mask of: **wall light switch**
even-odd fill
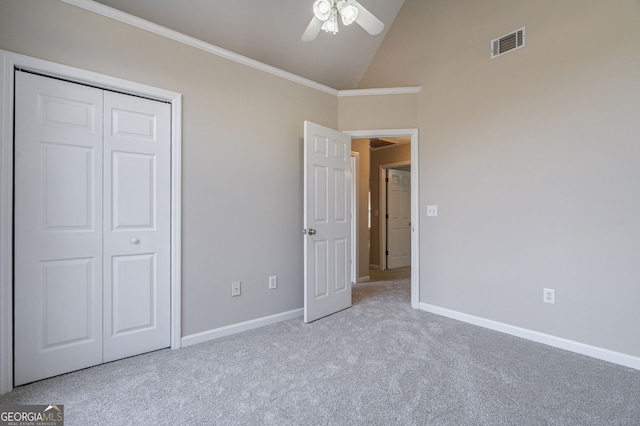
[[[235,281],[237,282],[232,282],[232,296],[240,296],[241,294],[241,282],[239,281]]]
[[[428,205],[427,208],[427,216],[429,217],[433,217],[438,216],[438,206],[436,205]]]

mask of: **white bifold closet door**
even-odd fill
[[[18,385],[125,357],[167,347],[170,341],[170,105],[163,103],[23,72],[16,72],[15,102],[14,281],[14,384]]]

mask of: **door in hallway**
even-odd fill
[[[387,212],[388,216],[387,225],[387,268],[390,269],[407,266],[411,265],[411,228],[410,224],[411,218],[411,172],[393,169],[388,169],[387,196]]]

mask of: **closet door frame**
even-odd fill
[[[0,49],[0,395],[13,390],[13,181],[13,171],[14,73],[17,68],[56,78],[156,100],[171,103],[171,213],[170,230],[171,236],[170,275],[171,319],[171,349],[179,349],[181,345],[181,115],[182,94],[178,93],[97,73],[6,51]]]

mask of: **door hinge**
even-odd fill
[[[388,250],[386,250],[385,253],[386,256],[390,255],[389,254]]]
[[[389,178],[387,177],[385,177],[385,182],[389,182]]]
[[[386,214],[385,215],[385,219],[388,219],[389,217],[388,213]]]

